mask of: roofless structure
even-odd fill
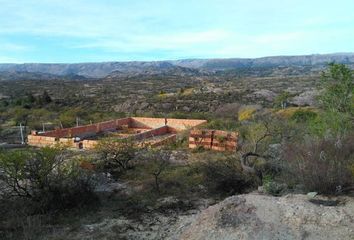
[[[59,129],[51,131],[43,132],[32,131],[28,138],[28,145],[40,147],[51,146],[58,144],[64,144],[68,147],[82,149],[93,149],[97,144],[100,139],[110,137],[120,139],[131,139],[132,141],[141,142],[148,144],[153,147],[160,146],[175,141],[177,132],[191,129],[201,125],[207,122],[206,120],[182,119],[156,118],[129,117],[131,118],[116,119],[114,120],[76,127]]]

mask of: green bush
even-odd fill
[[[274,181],[273,177],[269,175],[265,175],[267,176],[263,177],[263,185],[264,189],[267,193],[272,195],[274,196],[278,196],[283,194],[287,189],[287,185],[283,183],[280,183],[276,181]]]
[[[315,119],[318,115],[316,112],[300,109],[299,109],[292,115],[290,119],[298,123],[303,123],[311,121]]]
[[[33,211],[49,211],[59,209],[73,208],[96,201],[96,197],[93,191],[95,184],[95,180],[94,176],[91,172],[81,169],[78,162],[72,161],[67,158],[68,157],[63,149],[55,148],[44,148],[39,150],[26,150],[4,151],[0,153],[0,168],[2,172],[1,178],[4,188],[1,192],[1,195],[6,198],[21,198],[28,199],[29,203],[33,204]]]
[[[243,193],[250,189],[254,188],[256,185],[256,181],[254,177],[243,173],[241,168],[236,164],[235,164],[233,159],[229,159],[225,161],[210,161],[206,163],[202,166],[202,173],[204,177],[204,181],[208,190],[211,194],[226,195],[232,195],[238,193]]]
[[[233,131],[238,130],[239,126],[240,128],[240,123],[235,120],[221,119],[214,119],[210,121],[209,121],[206,126],[204,126],[205,128],[210,129],[224,130],[229,131]]]

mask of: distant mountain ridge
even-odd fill
[[[85,63],[63,64],[26,63],[24,64],[0,64],[0,76],[5,74],[9,75],[9,73],[16,74],[30,73],[55,75],[58,76],[81,76],[89,78],[100,78],[108,76],[150,74],[176,74],[181,75],[196,74],[204,72],[227,71],[249,70],[263,68],[305,67],[322,68],[327,64],[331,62],[343,63],[350,65],[354,65],[354,53],[339,53],[335,54],[319,54],[296,56],[280,56],[256,58],[242,58],[220,59],[193,59],[162,61],[147,61],[115,62]]]

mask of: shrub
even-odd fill
[[[138,152],[138,148],[133,141],[124,139],[111,139],[107,138],[100,141],[96,147],[96,150],[101,154],[102,160],[101,165],[105,171],[106,169],[113,174],[117,174],[125,171],[132,166],[132,162],[136,156],[137,150]]]
[[[275,106],[279,108],[282,108],[283,109],[287,107],[289,101],[292,97],[293,96],[289,93],[290,92],[284,91],[278,95],[274,101]]]
[[[287,119],[293,119],[294,115],[304,115],[309,114],[316,113],[316,109],[315,109],[311,107],[289,107],[287,108],[278,110],[275,112],[277,116]]]
[[[298,109],[300,110],[295,111],[291,117],[290,119],[298,123],[303,123],[314,120],[317,116],[317,113],[315,112],[303,109]]]
[[[240,167],[234,163],[232,159],[229,159],[225,161],[210,161],[206,163],[202,166],[202,171],[204,176],[204,180],[209,191],[214,194],[231,195],[237,193],[242,193],[246,191],[251,188],[256,186],[255,179],[252,177],[243,173]]]
[[[239,103],[231,103],[220,106],[217,110],[216,108],[214,115],[217,117],[224,118],[228,118],[235,119],[241,107]]]
[[[354,114],[352,106],[353,102],[354,88],[354,78],[351,69],[343,64],[339,64],[331,63],[327,71],[323,74],[321,78],[322,82],[321,86],[324,86],[324,90],[319,97],[320,102],[323,108],[327,111],[346,113]]]
[[[331,63],[329,67],[328,71],[323,74],[321,87],[325,86],[319,98],[321,106],[324,111],[320,118],[316,119],[317,120],[313,127],[316,131],[316,133],[323,135],[331,135],[337,137],[342,137],[352,130],[354,113],[353,109],[354,82],[354,78],[352,74],[352,70],[343,64],[337,64]]]
[[[253,117],[255,112],[256,112],[256,108],[250,107],[246,107],[248,108],[242,108],[238,113],[238,120],[240,121],[244,121],[249,120]]]
[[[321,137],[325,137],[329,136],[334,137],[339,137],[347,135],[352,131],[353,127],[352,120],[352,116],[351,118],[350,114],[337,112],[325,112],[320,114],[316,117],[316,118],[310,121],[309,122],[309,128],[313,134],[317,135]]]
[[[33,205],[34,211],[51,211],[49,210],[72,208],[86,204],[96,199],[95,195],[93,191],[95,180],[91,173],[80,168],[77,162],[68,160],[64,150],[57,148],[44,148],[40,150],[19,150],[0,153],[0,168],[2,172],[1,178],[4,188],[1,192],[3,197],[12,198],[24,198],[29,200]]]
[[[167,169],[170,163],[169,161],[171,153],[168,151],[161,151],[163,150],[158,151],[150,150],[150,155],[148,161],[150,161],[152,166],[152,169],[150,173],[154,176],[155,189],[159,194],[160,192],[161,174]]]
[[[209,129],[214,129],[232,131],[237,131],[240,126],[240,125],[237,121],[233,120],[217,119],[213,119],[215,120],[208,121],[208,123],[204,126],[202,127]]]
[[[354,135],[341,140],[332,139],[312,140],[308,143],[288,145],[284,152],[284,158],[287,162],[287,174],[285,174],[286,181],[290,184],[302,184],[307,191],[314,191],[329,194],[338,193],[346,190],[346,188],[354,185],[354,179],[351,173],[350,167],[354,161],[354,150],[352,146]]]
[[[266,175],[263,179],[263,186],[265,191],[269,194],[270,194],[274,196],[278,196],[283,194],[287,189],[287,185],[276,181],[275,182],[271,175]]]

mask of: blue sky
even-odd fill
[[[0,62],[83,62],[106,61],[155,60],[195,58],[208,58],[257,57],[279,55],[294,55],[318,53],[354,52],[354,0],[348,0],[240,0],[90,0],[0,0]]]

